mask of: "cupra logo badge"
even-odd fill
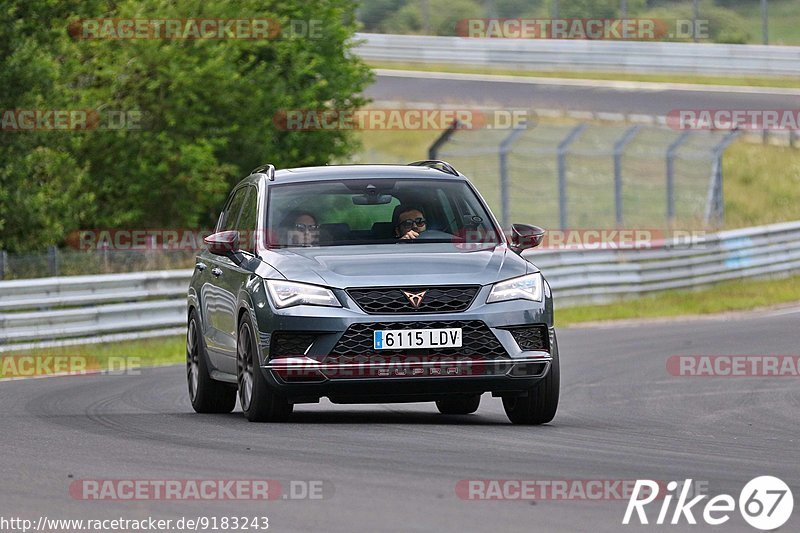
[[[402,291],[408,299],[414,308],[419,308],[423,298],[427,291],[423,291],[414,293],[405,291]]]

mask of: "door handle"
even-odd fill
[[[195,266],[197,270],[202,272],[203,271],[207,268],[207,266],[206,264],[202,262],[198,262]]]
[[[218,277],[223,274],[222,270],[216,267],[214,268],[213,268],[211,272],[216,277]]]

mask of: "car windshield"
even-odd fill
[[[493,222],[474,191],[463,181],[446,180],[384,179],[346,180],[305,182],[270,186],[267,223],[270,247],[340,246],[344,245],[448,242],[478,244],[482,247],[496,246],[499,242]]]

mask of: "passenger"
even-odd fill
[[[315,215],[306,211],[291,211],[284,219],[282,226],[286,232],[286,237],[285,244],[291,246],[315,246],[319,245],[319,226]]]
[[[427,224],[424,213],[421,208],[410,206],[401,205],[396,208],[393,223],[395,230],[395,235],[400,239],[415,239],[423,232],[427,230]]]

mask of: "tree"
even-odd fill
[[[366,103],[360,94],[372,78],[368,67],[350,52],[356,27],[352,0],[283,1],[247,0],[214,2],[157,0],[58,2],[54,0],[14,0],[2,9],[0,50],[4,52],[0,77],[0,109],[91,109],[101,118],[98,130],[79,132],[2,133],[0,163],[0,248],[18,250],[33,247],[30,241],[17,238],[32,227],[48,228],[39,239],[40,247],[63,239],[65,232],[79,227],[194,227],[211,224],[230,186],[258,165],[269,161],[278,166],[321,164],[347,156],[357,147],[352,132],[343,129],[310,132],[278,130],[272,120],[276,113],[289,109],[323,109],[352,110]],[[123,39],[84,39],[79,18],[139,19],[271,19],[284,30],[276,38],[251,40]],[[14,199],[30,193],[32,165],[48,176],[38,182],[60,184],[35,197],[43,205],[19,218],[5,216]],[[38,213],[64,211],[61,225],[43,221]],[[109,117],[118,115],[127,121],[122,128],[106,128]],[[140,118],[137,129],[129,129],[132,119]]]

